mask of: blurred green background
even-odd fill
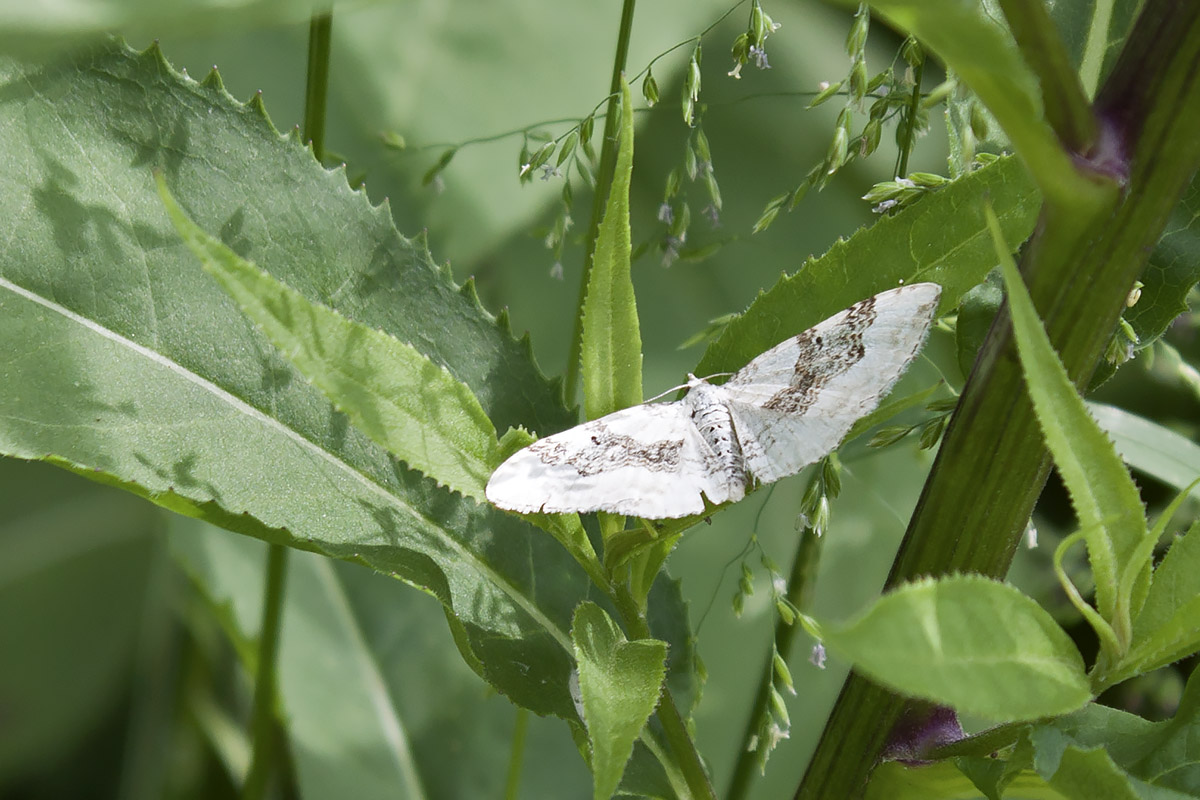
[[[254,627],[264,547],[259,543],[172,516],[142,501],[42,464],[0,463],[0,798],[235,796],[227,770],[238,763],[240,745],[221,720],[243,723],[249,705],[250,681],[236,663],[235,617]],[[573,124],[537,122],[581,118],[606,96],[620,5],[459,2],[340,5],[335,17],[328,143],[377,202],[387,197],[398,227],[407,236],[426,230],[435,260],[450,262],[458,281],[474,275],[485,307],[509,310],[515,332],[529,331],[537,359],[548,374],[563,373],[581,269],[581,247],[572,239],[562,259],[564,279],[550,277],[554,258],[537,231],[553,220],[563,179],[517,183],[520,135],[462,148],[442,175],[441,187],[423,187],[420,178],[447,145],[533,125],[557,136]],[[695,215],[688,244],[724,243],[709,259],[663,266],[653,247],[634,266],[645,349],[645,393],[649,397],[680,383],[701,352],[677,347],[712,318],[744,308],[756,293],[871,219],[861,195],[875,182],[891,177],[895,155],[890,128],[876,157],[854,165],[759,236],[748,233],[767,200],[794,187],[826,151],[840,100],[810,112],[803,109],[820,81],[841,79],[850,64],[842,51],[850,14],[812,3],[770,3],[765,8],[783,27],[768,40],[771,70],[744,69],[741,81],[729,77],[728,47],[744,26],[748,6],[737,10],[704,39],[703,120],[725,202],[719,228]],[[383,687],[398,709],[428,797],[500,796],[516,710],[475,676],[458,656],[436,601],[387,577],[295,553],[292,590],[304,585],[301,569],[342,587],[350,623],[372,651]],[[757,552],[744,553],[751,532],[785,572],[796,543],[796,517],[805,476],[797,476],[690,531],[668,563],[671,574],[682,579],[709,679],[695,717],[697,736],[719,788],[726,784],[769,645],[773,611]],[[869,458],[861,442],[844,451],[844,487],[823,552],[815,611],[834,620],[855,613],[878,591],[932,458],[909,441]],[[167,59],[199,80],[216,63],[228,90],[241,99],[261,90],[275,125],[285,131],[301,119],[307,25],[219,33],[155,32]],[[635,245],[664,235],[656,216],[667,172],[681,163],[687,131],[679,112],[680,76],[690,45],[655,65],[663,102],[638,114],[632,210]],[[809,666],[804,641],[790,659],[798,693],[788,699],[793,735],[779,746],[753,796],[790,797],[846,671],[835,659],[824,671]],[[534,718],[521,782],[524,797],[590,797],[590,781],[563,722]],[[638,6],[629,71],[709,26],[729,8],[725,3],[667,0]],[[1168,422],[1194,415],[1195,398],[1173,387],[1149,396],[1128,388],[1147,376],[1136,366],[1104,388],[1105,395]],[[1056,525],[1071,523],[1054,491],[1041,519],[1043,548],[1022,553],[1015,574],[1043,600],[1054,594],[1037,575],[1048,564]],[[211,610],[187,577],[218,561],[241,564],[240,606]],[[944,375],[960,383],[950,336],[937,332],[904,386],[921,387]],[[937,113],[909,168],[944,172],[944,133]],[[759,588],[737,620],[730,604],[743,555],[759,576]],[[872,31],[870,72],[888,65],[900,42],[879,24]],[[576,179],[575,235],[586,227],[590,199]],[[386,130],[403,135],[407,150],[387,150],[379,137]],[[692,184],[693,212],[708,204],[700,184]]]

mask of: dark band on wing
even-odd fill
[[[654,472],[676,472],[679,468],[681,451],[684,443],[682,439],[644,442],[627,435],[613,433],[601,425],[595,425],[595,432],[589,436],[591,446],[585,449],[570,448],[552,437],[538,441],[528,448],[546,465],[568,465],[575,469],[580,476],[588,476],[627,466],[634,466]]]
[[[763,404],[763,408],[787,414],[797,414],[806,411],[817,399],[825,385],[835,377],[845,372],[865,357],[864,334],[876,320],[875,299],[872,295],[845,310],[845,320],[821,333],[816,328],[805,331],[794,338],[799,350],[790,385],[778,392]]]

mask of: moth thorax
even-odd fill
[[[729,407],[724,401],[718,388],[703,382],[696,382],[686,397],[692,407],[691,414],[693,422],[711,449],[717,462],[714,466],[734,480],[744,479],[745,467],[740,445],[735,434]]]

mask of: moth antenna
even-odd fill
[[[650,398],[643,401],[645,403],[653,402],[669,394],[671,394],[680,390],[690,388],[700,381],[689,374],[689,378],[691,378],[688,383],[677,385],[666,390]]]

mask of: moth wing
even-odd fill
[[[493,473],[486,488],[486,498],[497,507],[525,513],[553,513],[602,511],[653,519],[682,517],[704,511],[702,492],[715,504],[727,500],[730,488],[714,468],[714,454],[693,423],[687,407],[681,401],[628,408],[540,440],[510,457]]]
[[[867,298],[756,357],[722,386],[748,470],[762,482],[771,482],[795,473],[835,449],[856,420],[874,410],[917,355],[927,336],[942,289],[935,283],[920,283],[900,287]]]

